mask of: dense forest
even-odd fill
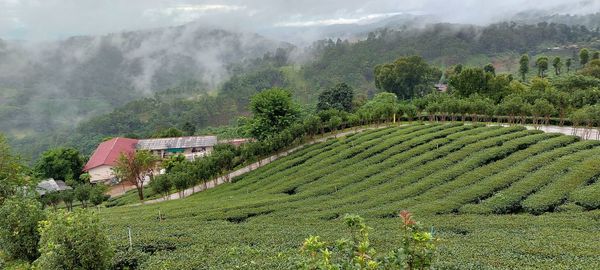
[[[117,33],[100,36],[77,36],[57,41],[30,43],[11,40],[0,41],[0,123],[3,133],[14,139],[22,139],[26,142],[43,140],[47,137],[76,127],[79,122],[94,116],[105,114],[128,103],[171,88],[189,88],[189,81],[193,81],[195,94],[205,94],[215,90],[216,86],[228,79],[234,67],[278,48],[287,48],[289,44],[273,41],[255,34],[233,32],[208,28],[202,25],[192,23],[175,27]]]

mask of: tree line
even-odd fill
[[[510,74],[496,74],[494,66],[472,67],[454,66],[443,72],[416,55],[400,58],[392,63],[377,66],[374,71],[376,87],[382,91],[369,100],[356,96],[354,90],[347,83],[340,83],[321,92],[315,108],[304,107],[293,100],[291,91],[280,88],[264,90],[251,97],[249,109],[251,117],[240,117],[237,122],[239,134],[251,137],[255,140],[241,146],[221,145],[216,147],[211,156],[190,162],[178,157],[178,162],[170,159],[167,174],[156,177],[151,185],[155,193],[166,195],[174,189],[181,193],[188,188],[214,180],[233,169],[258,160],[289,147],[303,143],[317,135],[363,125],[374,125],[403,121],[451,121],[494,122],[512,124],[532,124],[536,126],[554,124],[572,124],[576,127],[591,128],[600,126],[596,113],[596,108],[600,102],[600,78],[586,75],[583,70],[589,67],[595,59],[585,64],[579,72],[549,79],[541,73],[529,81],[517,80]],[[443,82],[448,83],[448,92],[435,91],[436,76],[443,73],[447,79]]]

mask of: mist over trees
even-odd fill
[[[115,136],[144,137],[159,136],[155,133],[172,128],[184,130],[186,122],[194,125],[194,132],[201,132],[203,128],[233,124],[239,115],[249,115],[248,106],[251,96],[264,89],[282,87],[291,90],[293,98],[305,104],[316,103],[319,93],[340,83],[345,83],[354,90],[355,96],[363,98],[372,97],[384,88],[377,89],[375,67],[392,61],[403,55],[419,55],[436,68],[451,66],[480,55],[494,55],[504,53],[525,53],[534,55],[540,52],[543,44],[557,44],[564,46],[592,40],[598,37],[598,33],[583,26],[555,24],[551,23],[523,24],[506,22],[485,26],[456,25],[443,23],[430,25],[420,29],[414,28],[382,29],[369,33],[364,40],[350,42],[346,40],[324,40],[315,42],[304,54],[285,46],[267,53],[253,51],[263,57],[240,56],[227,58],[231,64],[219,66],[232,76],[216,86],[216,94],[206,92],[210,88],[200,75],[189,80],[189,72],[174,72],[184,77],[168,77],[171,79],[149,80],[159,82],[178,82],[174,84],[159,84],[169,88],[153,94],[130,96],[131,90],[105,93],[118,103],[110,104],[86,97],[91,104],[85,108],[100,108],[109,114],[103,114],[97,111],[84,118],[74,129],[64,127],[76,122],[71,119],[59,123],[49,118],[52,113],[40,112],[43,117],[28,118],[29,109],[14,102],[17,98],[11,94],[8,104],[0,98],[0,122],[6,120],[10,131],[19,132],[20,136],[10,136],[11,143],[20,148],[23,155],[33,160],[45,149],[59,145],[73,146],[81,150],[84,155],[89,155],[97,143],[107,137]],[[418,93],[395,93],[402,97],[419,96],[432,90],[430,83],[448,80],[448,74],[437,73],[430,77]],[[153,39],[155,32],[131,32],[127,37],[142,42]],[[219,40],[236,41],[239,36],[226,32],[214,31],[209,33]],[[567,73],[580,67],[578,54],[571,61],[566,61]],[[529,69],[538,71],[534,64],[537,58],[533,58],[522,66],[528,69],[521,77],[532,75]],[[69,106],[59,106],[68,117],[85,115],[85,113],[68,111]],[[85,87],[95,87],[95,82],[90,80],[85,85],[80,84],[76,93]],[[32,132],[23,123],[37,123]],[[85,39],[81,41],[69,41],[75,44],[92,42]],[[543,73],[548,74],[553,62],[550,58],[549,67]],[[164,74],[160,69],[155,69],[156,74]],[[3,91],[0,95],[9,95],[10,91]],[[195,33],[181,30],[179,34]],[[113,68],[110,64],[100,68]],[[123,53],[113,50],[117,56]],[[139,43],[130,44],[132,49]],[[504,70],[494,70],[498,73]]]
[[[80,122],[94,116],[105,114],[132,101],[148,97],[171,88],[185,89],[189,95],[203,95],[215,90],[232,75],[236,73],[233,69],[279,48],[290,48],[289,44],[270,40],[256,34],[233,32],[208,28],[202,25],[193,23],[182,26],[118,33],[101,36],[77,36],[58,41],[50,41],[42,43],[26,43],[14,41],[2,41],[0,45],[0,127],[12,138],[27,140],[45,133],[53,133],[73,129]],[[37,143],[40,139],[29,141],[23,144]],[[43,140],[60,140],[50,137]]]

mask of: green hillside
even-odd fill
[[[436,266],[446,269],[511,269],[518,268],[599,269],[597,241],[600,237],[600,182],[595,180],[600,173],[600,141],[581,141],[575,137],[526,130],[522,127],[489,127],[481,125],[443,124],[414,124],[371,130],[309,146],[288,156],[218,187],[184,199],[151,205],[118,207],[100,211],[104,221],[110,225],[111,236],[117,247],[124,250],[128,247],[127,226],[132,227],[133,248],[149,256],[142,266],[146,269],[284,269],[291,265],[304,238],[317,234],[330,241],[345,235],[340,217],[347,213],[361,214],[374,229],[370,240],[379,251],[399,246],[397,213],[404,208],[410,210],[441,239]],[[159,221],[159,212],[165,217]]]

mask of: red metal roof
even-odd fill
[[[135,152],[137,142],[139,141],[137,139],[133,139],[117,137],[107,141],[101,143],[94,152],[84,167],[84,172],[97,167],[104,165],[115,165],[120,154],[123,153],[131,153]]]

